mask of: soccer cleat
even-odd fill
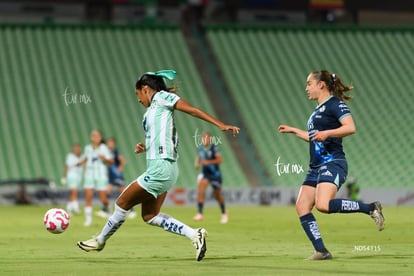
[[[92,220],[90,219],[86,219],[83,225],[86,227],[88,227],[92,225]]]
[[[110,214],[102,210],[100,210],[95,213],[98,217],[104,218],[106,219],[110,217]]]
[[[223,224],[226,224],[228,221],[228,215],[229,214],[226,213],[222,214],[220,222]]]
[[[198,214],[192,218],[194,219],[192,220],[197,221],[202,221],[204,219],[203,214]]]
[[[137,213],[133,210],[130,210],[127,216],[128,219],[135,219],[137,217]]]
[[[203,228],[199,228],[197,229],[196,230],[196,235],[193,240],[192,242],[196,250],[196,259],[197,261],[201,261],[204,257],[207,250],[205,238],[207,235],[207,231]]]
[[[80,241],[77,243],[78,247],[87,252],[92,251],[100,251],[104,248],[105,244],[99,244],[97,239],[98,238],[94,237],[92,239],[85,241]]]
[[[379,231],[382,231],[384,228],[384,219],[385,221],[382,211],[382,207],[380,202],[376,201],[371,204],[374,206],[374,210],[370,212],[370,216],[375,222],[377,226]]]
[[[331,260],[332,258],[332,256],[330,252],[329,251],[323,252],[315,251],[313,255],[304,260],[311,260],[309,261],[316,260]]]

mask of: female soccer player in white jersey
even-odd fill
[[[111,153],[107,146],[103,142],[103,138],[101,132],[97,130],[92,130],[90,138],[91,144],[85,146],[83,163],[85,163],[84,188],[85,190],[85,226],[90,226],[92,223],[92,203],[94,190],[96,190],[103,205],[107,213],[109,205],[107,191],[109,182],[108,175],[108,166],[106,165],[112,164],[113,160]]]
[[[70,189],[70,193],[66,208],[69,214],[76,213],[74,214],[79,214],[80,212],[78,200],[78,190],[80,187],[82,179],[83,169],[82,165],[81,146],[78,144],[74,144],[72,148],[72,152],[68,153],[66,157],[64,170],[63,177],[61,181],[63,185],[68,185],[66,186]]]
[[[78,242],[78,246],[85,251],[99,251],[103,249],[107,240],[124,222],[129,209],[138,204],[142,204],[141,213],[142,219],[150,225],[158,226],[169,232],[184,236],[191,240],[196,249],[196,260],[201,262],[207,249],[205,239],[207,232],[202,228],[194,229],[172,217],[160,211],[168,191],[178,178],[177,153],[178,137],[174,122],[174,110],[178,110],[212,123],[223,131],[232,131],[233,135],[237,135],[239,131],[238,127],[225,124],[198,108],[191,105],[167,88],[163,78],[173,80],[176,72],[168,69],[156,72],[148,72],[142,75],[136,83],[136,94],[140,103],[146,108],[142,124],[145,134],[145,143],[138,143],[135,148],[136,153],[146,152],[147,170],[131,183],[118,198],[115,205],[115,210],[98,236],[86,241]]]
[[[307,78],[306,92],[310,100],[315,100],[318,104],[307,122],[307,130],[302,130],[286,125],[279,126],[279,133],[293,133],[299,138],[309,143],[310,157],[310,166],[297,198],[296,209],[303,229],[314,246],[315,252],[308,260],[323,260],[332,259],[332,255],[325,247],[315,218],[312,213],[313,206],[322,213],[349,213],[360,212],[371,216],[380,231],[383,230],[384,219],[380,202],[374,202],[370,204],[346,199],[335,198],[337,192],[345,181],[347,176],[347,163],[342,145],[342,138],[355,133],[356,129],[349,109],[344,101],[352,98],[344,93],[350,90],[354,87],[344,85],[336,74],[332,74],[326,70],[311,72]]]

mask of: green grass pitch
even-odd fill
[[[188,239],[166,232],[159,228],[148,226],[139,219],[127,220],[120,230],[108,241],[105,249],[100,252],[82,252],[76,245],[76,241],[87,239],[100,230],[104,223],[103,219],[94,216],[94,224],[88,228],[83,227],[83,216],[73,216],[69,228],[65,233],[56,235],[48,233],[43,226],[43,215],[50,206],[6,207],[2,206],[0,210],[2,220],[0,228],[0,275],[413,275],[414,267],[414,207],[385,207],[386,229],[381,232],[377,231],[374,223],[368,216],[361,214],[338,214],[326,215],[315,212],[325,243],[334,256],[332,261],[304,261],[312,252],[312,247],[302,230],[293,207],[229,207],[229,224],[220,225],[218,207],[206,207],[205,220],[199,224],[191,221],[196,208],[182,207],[167,207],[163,211],[195,227],[205,226],[209,233],[207,241],[208,250],[205,259],[196,263],[194,249]]]

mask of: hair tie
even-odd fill
[[[158,70],[160,71],[152,72],[147,72],[144,74],[159,76],[165,79],[172,80],[174,80],[176,73],[176,71],[172,70]]]
[[[333,83],[335,83],[336,79],[336,74],[332,73],[334,74],[331,74],[331,78]]]

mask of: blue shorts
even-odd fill
[[[348,168],[346,160],[334,160],[318,167],[313,168],[309,168],[304,181],[303,184],[304,185],[315,187],[320,183],[325,182],[331,183],[337,186],[338,191],[347,178]]]
[[[221,189],[222,185],[222,179],[221,175],[217,176],[215,176],[207,174],[200,173],[197,179],[199,180],[203,179],[207,179],[211,185],[214,190]]]
[[[125,181],[123,175],[123,174],[118,172],[118,168],[115,166],[110,166],[109,169],[109,183],[114,186],[121,187],[121,186],[125,186]]]
[[[138,184],[145,190],[156,198],[160,195],[169,190],[176,183],[179,173],[177,162],[164,159],[155,159],[153,160],[147,160],[147,170],[141,175],[137,178]]]

